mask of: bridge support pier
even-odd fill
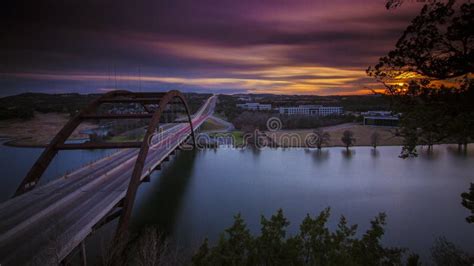
[[[80,256],[82,261],[82,265],[85,266],[87,266],[87,261],[86,252],[85,243],[83,240],[81,243],[80,252]]]

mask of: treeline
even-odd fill
[[[435,143],[454,142],[467,150],[467,144],[474,141],[474,81],[473,77],[474,33],[472,26],[474,22],[474,4],[469,2],[456,3],[456,1],[433,1],[423,7],[420,13],[405,30],[393,50],[379,59],[377,63],[367,69],[367,74],[385,86],[386,92],[394,102],[394,110],[402,114],[400,123],[401,133],[405,140],[401,157],[417,156],[416,145],[428,145],[430,150]]]
[[[244,111],[231,120],[235,127],[240,130],[247,131],[252,131],[256,129],[263,130],[267,130],[267,121],[272,117],[278,117],[282,123],[282,129],[303,129],[318,128],[318,127],[335,125],[343,123],[355,121],[357,118],[353,116],[332,116],[318,117],[314,116],[292,115],[282,115],[270,112],[261,112]]]
[[[74,114],[99,96],[98,94],[92,94],[84,95],[76,93],[66,94],[55,94],[33,93],[27,93],[5,97],[0,99],[0,119],[14,119],[12,118],[28,119],[34,117],[34,112],[47,113],[53,112]]]
[[[342,106],[345,111],[356,111],[381,110],[390,110],[390,98],[386,95],[367,95],[345,96],[318,96],[295,95],[248,94],[251,96],[260,98],[254,101],[264,104],[272,104],[272,107],[287,106],[310,105],[338,106]],[[228,95],[219,95],[219,99],[215,112],[220,113],[226,117],[228,121],[232,121],[239,116],[242,111],[242,109],[236,107],[236,104],[241,103],[236,96]]]
[[[224,115],[228,121],[234,121],[234,120],[242,111],[243,110],[235,106],[237,105],[235,104],[239,103],[239,102],[235,96],[227,95],[219,95],[217,104],[216,105],[215,112]]]
[[[191,114],[196,112],[204,103],[208,98],[212,96],[212,94],[191,93],[186,93],[183,95],[185,95],[187,103],[190,109]]]
[[[358,225],[349,223],[345,217],[341,216],[337,225],[333,230],[329,228],[330,209],[326,208],[318,216],[312,217],[308,214],[301,223],[298,232],[292,236],[286,232],[290,222],[284,215],[281,209],[269,218],[262,216],[260,222],[261,226],[260,234],[252,234],[240,214],[235,215],[233,225],[222,232],[218,241],[212,246],[206,238],[200,247],[190,256],[182,250],[178,250],[155,228],[146,228],[137,235],[128,235],[118,238],[101,254],[100,265],[194,265],[198,266],[209,265],[357,265],[404,265],[415,266],[423,265],[419,256],[402,247],[388,247],[382,244],[382,239],[385,233],[386,215],[381,213],[371,220],[369,228],[362,234],[357,233]],[[474,257],[448,241],[443,236],[436,239],[431,249],[431,261],[436,265],[472,265]]]
[[[71,115],[75,114],[101,95],[99,94],[80,94],[76,93],[60,94],[29,93],[22,94],[0,98],[0,120],[11,119],[28,119],[33,118],[35,112],[44,113],[66,113]],[[198,109],[211,94],[206,94],[188,93],[185,94],[191,113],[195,113]]]

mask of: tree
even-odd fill
[[[332,232],[328,229],[327,224],[331,209],[327,208],[314,218],[309,215],[301,222],[299,233],[293,236],[286,236],[286,229],[289,224],[281,209],[269,219],[261,217],[261,234],[254,237],[250,236],[240,216],[235,217],[234,225],[227,229],[215,247],[209,247],[206,239],[192,259],[193,265],[383,265],[400,265],[404,249],[396,248],[389,248],[382,246],[381,239],[384,234],[385,214],[380,214],[371,221],[371,226],[360,239],[356,237],[357,225],[349,225],[345,217],[341,217],[336,229]]]
[[[343,133],[343,137],[342,135],[341,140],[345,145],[347,151],[348,151],[350,146],[353,146],[356,141],[356,139],[354,137],[354,133],[350,130],[345,130]]]
[[[431,254],[432,258],[436,265],[472,265],[474,262],[474,257],[470,257],[467,253],[460,249],[452,243],[448,241],[443,237],[435,239],[435,243],[431,249]]]
[[[461,194],[462,200],[462,205],[466,208],[471,211],[471,215],[466,218],[466,221],[469,223],[474,223],[474,183],[471,183],[470,187],[469,192],[465,192]]]
[[[474,20],[474,3],[465,3],[457,6],[454,0],[444,2],[435,1],[424,6],[419,14],[406,29],[396,44],[396,48],[388,53],[388,55],[379,59],[379,63],[368,69],[368,74],[389,85],[399,85],[390,83],[390,81],[413,77],[441,80],[462,77],[474,71],[473,50],[474,46],[473,41],[474,34],[470,28]]]
[[[385,56],[380,58],[376,65],[367,69],[368,74],[384,85],[387,94],[392,96],[392,107],[402,114],[400,123],[407,143],[403,148],[401,157],[416,156],[416,144],[426,144],[430,148],[435,143],[442,141],[462,143],[466,143],[472,140],[474,135],[474,83],[471,78],[474,68],[474,32],[472,28],[474,20],[474,4],[469,2],[458,4],[453,0],[449,1],[434,1],[424,6],[419,14],[406,29],[398,41],[394,49]],[[388,0],[387,8],[398,7],[403,1],[398,0]],[[459,131],[460,126],[465,129]]]
[[[376,131],[374,131],[371,135],[371,145],[372,145],[375,150],[378,144],[379,144],[380,134]]]
[[[314,130],[312,135],[310,139],[308,144],[311,146],[316,146],[318,150],[321,150],[323,145],[328,145],[330,140],[330,133],[322,130],[323,129],[317,129],[315,130]]]

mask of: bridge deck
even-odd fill
[[[41,265],[57,263],[67,256],[77,245],[91,233],[93,226],[113,210],[116,205],[124,198],[129,183],[136,157],[138,153],[138,149],[127,149],[116,152],[112,155],[46,184],[15,198],[0,204],[0,265],[42,264]],[[166,130],[155,139],[147,158],[142,178],[146,176],[190,135],[190,127],[186,124],[179,124]],[[197,129],[210,114],[213,108],[206,108],[212,100],[208,100],[203,108],[193,117],[193,126]]]

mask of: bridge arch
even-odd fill
[[[190,125],[191,133],[193,140],[194,147],[196,147],[196,141],[194,133],[194,130],[188,106],[183,95],[178,90],[172,90],[167,93],[160,101],[158,110],[154,114],[150,122],[137,158],[127,190],[124,200],[121,214],[119,220],[117,231],[117,236],[120,236],[125,233],[128,227],[137,191],[141,182],[141,178],[150,146],[155,128],[157,128],[163,112],[168,104],[175,98],[179,99],[184,106],[186,110],[188,121]]]
[[[141,180],[140,180],[150,145],[151,139],[167,106],[171,104],[176,98],[184,107],[187,118],[187,123],[189,123],[194,146],[196,145],[193,125],[188,105],[183,94],[176,90],[172,90],[165,93],[138,93],[122,90],[116,90],[107,93],[96,99],[67,122],[51,141],[34,164],[22,181],[15,193],[14,197],[18,196],[33,189],[38,183],[41,177],[58,152],[59,150],[80,149],[133,148],[140,148],[135,164],[132,175],[125,199],[123,213],[120,219],[120,224],[128,225],[128,218],[130,215],[136,193]],[[99,143],[65,144],[66,140],[70,137],[76,128],[83,122],[88,119],[132,119],[135,118],[151,118],[145,135],[142,142]],[[145,114],[139,114],[99,115],[95,114],[100,106],[105,103],[140,103],[147,113]],[[147,106],[147,104],[158,104],[158,107],[153,113]]]

